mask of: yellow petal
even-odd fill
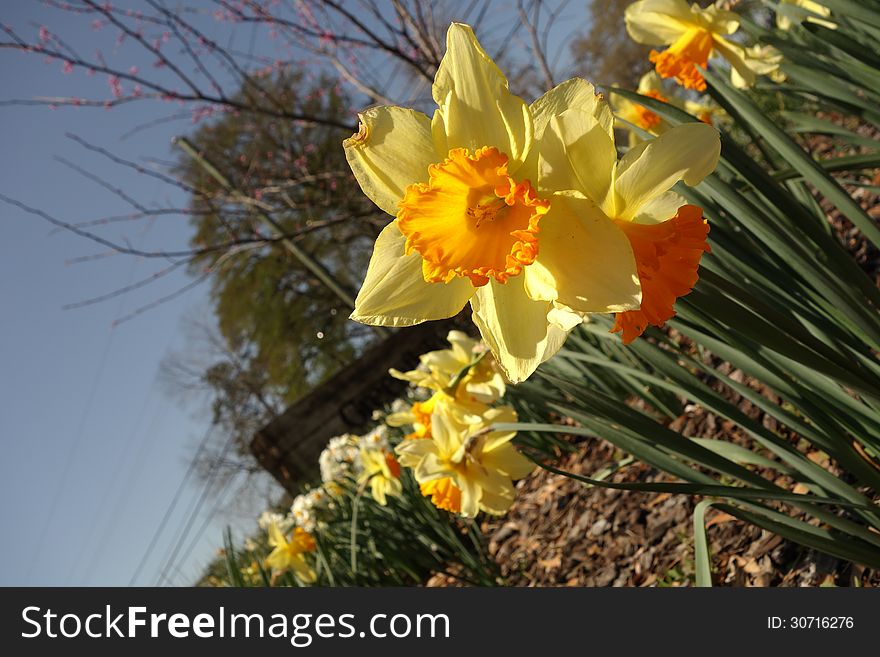
[[[510,278],[505,285],[492,280],[486,285],[478,289],[471,301],[474,321],[507,378],[514,383],[521,382],[533,373],[540,363],[544,361],[550,323],[547,316],[552,307],[548,301],[534,301],[526,294],[523,275]]]
[[[461,515],[465,517],[475,517],[479,510],[479,501],[482,491],[473,480],[465,476],[455,476],[453,479],[456,485],[461,491]]]
[[[674,191],[668,191],[656,197],[642,206],[633,220],[635,223],[649,224],[662,223],[674,217],[680,207],[686,204],[686,199]]]
[[[516,411],[510,406],[501,406],[489,410],[484,414],[482,423],[485,427],[490,428],[496,424],[511,423],[517,422],[518,418]],[[516,436],[516,431],[502,431],[492,430],[483,438],[482,449],[483,453],[489,452],[511,441]]]
[[[480,501],[479,505],[481,510],[492,515],[498,516],[503,515],[508,512],[514,500],[515,494],[515,490],[511,484],[505,491],[507,495],[496,493],[483,489],[481,493]]]
[[[613,139],[605,125],[595,116],[586,112],[572,109],[552,118],[540,143],[539,172],[539,187],[546,191],[578,190],[594,201],[600,207],[605,207],[612,180],[612,173],[618,157]]]
[[[387,506],[386,490],[385,488],[386,480],[380,476],[374,476],[371,481],[371,495],[376,502],[382,506]]]
[[[272,522],[269,527],[268,532],[268,541],[270,546],[278,548],[286,547],[287,542],[276,522]]]
[[[595,90],[592,84],[580,78],[573,78],[556,86],[531,104],[529,109],[534,123],[534,142],[526,160],[518,172],[519,177],[537,183],[538,175],[540,141],[551,119],[571,108],[586,112],[595,116],[607,129],[613,140],[613,115],[609,106]]]
[[[474,357],[474,348],[480,343],[462,331],[452,330],[447,333],[447,340],[451,346],[451,352],[456,360],[462,363],[469,363]]]
[[[389,368],[389,374],[396,379],[406,381],[413,385],[418,386],[422,385],[423,381],[430,380],[430,375],[426,372],[419,370],[414,370],[406,372],[402,372],[394,368]]]
[[[741,89],[748,88],[754,85],[757,78],[756,71],[751,68],[747,60],[747,56],[743,47],[739,45],[721,38],[715,37],[714,42],[715,50],[730,63],[731,69],[731,81],[734,86]]]
[[[481,459],[481,464],[488,469],[502,473],[507,477],[515,480],[523,478],[532,472],[535,468],[535,464],[521,454],[509,443],[505,443],[488,452],[484,452]]]
[[[588,199],[575,192],[554,194],[550,210],[542,225],[539,259],[527,269],[527,290],[531,298],[558,301],[576,312],[619,312],[638,308],[641,298],[641,294],[635,259],[629,241],[623,231]]]
[[[572,329],[582,323],[586,314],[582,313],[576,313],[562,306],[557,302],[553,302],[553,306],[551,310],[548,314],[548,320],[551,322],[549,327],[543,355],[541,361],[545,362],[555,355],[562,347]]]
[[[394,448],[400,465],[404,467],[415,468],[425,455],[432,453],[436,454],[437,448],[433,440],[429,439],[409,439],[401,442]]]
[[[740,23],[740,16],[735,12],[722,9],[716,5],[712,5],[702,10],[697,10],[697,14],[704,26],[716,35],[728,35],[732,34],[738,30]]]
[[[695,24],[695,16],[685,0],[642,0],[629,5],[625,12],[625,20],[628,33],[638,43],[653,45],[671,44]]]
[[[418,483],[424,483],[453,476],[454,472],[444,464],[435,452],[428,452],[419,461],[414,468],[414,475]],[[417,442],[422,442],[426,439],[422,439]]]
[[[421,364],[433,371],[449,376],[453,376],[459,372],[471,359],[462,360],[456,357],[451,349],[429,352],[420,356],[420,360]]]
[[[266,563],[272,570],[281,571],[286,570],[289,562],[288,552],[285,548],[277,547],[266,559]]]
[[[815,23],[834,30],[838,27],[835,23],[819,19],[816,16],[827,17],[831,15],[831,10],[818,2],[811,0],[781,0],[782,4],[777,8],[776,15],[777,26],[784,31],[791,28],[792,24],[804,21]]]
[[[452,317],[460,311],[475,291],[468,278],[455,278],[448,283],[426,283],[422,273],[422,257],[416,252],[404,256],[404,237],[397,228],[396,223],[392,221],[380,234],[376,242],[365,280],[357,297],[351,319],[367,324],[385,326],[411,326],[425,321]]]
[[[403,198],[405,188],[410,184],[428,181],[428,165],[444,159],[434,151],[429,118],[414,110],[397,107],[381,106],[369,109],[359,115],[361,123],[360,131],[343,142],[347,160],[364,193],[382,210],[394,216],[398,211],[398,202]]]
[[[517,422],[518,417],[515,409],[512,406],[504,405],[489,409],[489,410],[484,413],[483,418],[484,423],[488,425],[499,423],[512,423]]]
[[[308,563],[306,559],[300,555],[297,555],[291,559],[290,566],[299,580],[306,584],[311,584],[315,582],[318,576]]]
[[[463,147],[474,150],[487,146],[495,146],[511,159],[509,170],[512,174],[527,155],[532,139],[532,123],[528,108],[523,100],[509,93],[507,79],[481,47],[470,26],[453,23],[447,33],[447,50],[438,69],[432,89],[432,95],[439,108],[433,119],[434,143],[445,152],[453,148]]]
[[[744,48],[738,44],[716,37],[715,42],[716,50],[731,64],[731,82],[736,87],[742,89],[752,87],[759,75],[770,75],[777,72],[784,56],[777,50],[771,46],[762,46],[757,44],[750,48]]]
[[[534,135],[536,140],[542,136],[547,125],[552,118],[561,114],[569,109],[576,109],[596,116],[602,122],[610,122],[610,111],[606,103],[602,102],[601,96],[597,94],[593,85],[581,78],[572,78],[558,85],[546,93],[531,104],[530,109],[534,124]]]
[[[680,125],[672,128],[659,137],[645,142],[628,151],[618,164],[615,185],[615,218],[630,220],[650,201],[664,193],[680,180],[692,186],[697,184],[715,169],[720,155],[720,139],[717,129],[704,123],[695,122]]]
[[[385,417],[385,422],[388,426],[397,427],[412,424],[415,419],[415,415],[410,411],[403,411],[390,414]]]
[[[657,71],[649,71],[640,78],[637,92],[643,95],[647,95],[651,92],[661,93],[663,90],[662,80],[656,72]]]
[[[438,408],[432,413],[431,420],[431,433],[433,442],[436,444],[436,452],[440,455],[447,456],[453,453],[460,448],[463,443],[466,426],[455,422],[442,408]]]

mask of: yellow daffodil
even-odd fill
[[[272,569],[274,573],[279,574],[291,570],[297,578],[304,583],[309,584],[316,582],[316,574],[304,556],[305,553],[316,551],[316,545],[314,538],[300,527],[295,527],[289,542],[276,523],[272,522],[269,527],[268,534],[268,542],[270,547],[274,548],[266,559],[267,566]]]
[[[430,437],[432,416],[436,413],[441,413],[448,417],[448,421],[463,425],[478,423],[482,415],[490,406],[477,401],[459,399],[443,390],[439,390],[426,400],[419,402],[414,402],[409,409],[388,415],[385,420],[389,426],[397,427],[409,425],[413,427],[413,432],[404,437],[408,439]]]
[[[363,467],[363,471],[359,477],[359,483],[365,485],[369,483],[373,499],[381,505],[386,506],[388,496],[399,496],[402,492],[402,485],[400,479],[400,466],[392,454],[384,449],[361,448],[361,460]]]
[[[628,129],[627,123],[634,125],[654,135],[658,135],[665,131],[670,126],[660,116],[646,107],[620,96],[615,96],[615,116],[623,122],[618,121],[615,125]],[[664,93],[661,78],[653,71],[643,75],[640,79],[637,91],[641,95],[650,97],[663,102],[669,102],[669,98]],[[630,131],[630,147],[634,146],[641,140],[634,131]]]
[[[668,130],[671,125],[654,112],[638,103],[629,100],[619,95],[615,95],[615,116],[620,120],[615,125],[628,130],[629,136],[629,146],[633,147],[644,140],[635,131],[631,129],[629,124],[634,125],[654,135],[658,136]],[[662,79],[652,70],[641,77],[637,91],[640,94],[683,109],[703,122],[712,125],[715,117],[722,113],[721,108],[697,101],[666,96],[662,86]]]
[[[706,83],[698,67],[707,68],[710,57],[717,53],[731,64],[733,84],[742,87],[751,86],[760,72],[752,67],[759,63],[749,58],[743,46],[726,38],[736,32],[740,25],[738,14],[720,9],[714,5],[702,10],[696,3],[689,6],[686,0],[640,0],[628,6],[625,13],[625,19],[628,32],[633,39],[639,43],[650,45],[668,45],[668,49],[661,51],[651,50],[650,61],[655,64],[656,71],[662,78],[673,78],[685,88],[701,91],[706,90]]]
[[[793,24],[799,23],[803,20],[824,26],[829,29],[837,29],[837,24],[831,21],[823,20],[831,15],[831,10],[822,4],[813,0],[780,0],[780,5],[776,14],[777,27],[783,30],[789,30]],[[784,6],[789,5],[793,7]]]
[[[408,439],[423,438],[430,434],[430,423],[433,407],[436,403],[436,399],[434,396],[422,402],[414,402],[408,409],[389,414],[385,419],[387,425],[393,427],[411,426],[414,430],[404,438]]]
[[[563,83],[530,106],[509,92],[506,78],[481,47],[469,26],[454,23],[447,32],[447,49],[436,75],[431,93],[438,106],[431,119],[417,111],[396,107],[374,107],[360,114],[360,131],[344,142],[347,160],[364,193],[395,219],[380,233],[351,318],[372,325],[407,326],[455,315],[470,301],[474,321],[504,374],[512,382],[522,381],[561,347],[568,332],[583,319],[562,305],[528,296],[526,281],[529,271],[541,259],[539,243],[551,202],[534,187],[542,135],[550,119],[574,104],[589,108],[599,102],[591,86],[581,80]],[[582,293],[593,298],[595,289],[604,293],[594,312],[607,312],[638,307],[639,289],[631,253],[614,264],[613,269],[592,269],[594,276],[581,279],[591,287]],[[591,255],[604,251],[600,233],[587,252],[579,254],[578,263],[588,263]]]
[[[623,331],[623,343],[630,343],[650,325],[659,326],[674,315],[674,301],[690,291],[697,280],[697,269],[703,252],[709,250],[706,240],[709,228],[699,207],[687,205],[682,197],[670,190],[679,180],[694,186],[715,169],[720,153],[720,136],[714,127],[696,122],[673,127],[660,136],[637,145],[618,160],[606,108],[598,106],[593,113],[571,108],[550,121],[541,150],[539,184],[541,189],[565,190],[553,194],[542,236],[542,258],[532,266],[526,280],[530,298],[551,300],[577,312],[594,312],[594,300],[583,296],[576,281],[584,276],[584,270],[608,271],[627,258],[633,259],[640,284],[641,303],[639,309],[618,311],[614,331]],[[599,234],[605,251],[597,254],[593,246]]]
[[[726,113],[720,106],[697,100],[690,100],[686,99],[681,103],[681,107],[690,114],[698,119],[702,122],[711,125],[720,124],[729,121],[730,117]]]
[[[396,378],[408,381],[414,386],[427,388],[437,391],[446,391],[462,401],[475,401],[489,405],[504,395],[505,385],[503,378],[497,370],[492,357],[485,352],[485,345],[461,331],[451,330],[446,337],[452,348],[428,352],[420,357],[420,368],[406,373],[393,369],[389,373]]]
[[[515,432],[488,431],[491,424],[516,421],[517,417],[513,408],[505,406],[488,410],[481,423],[463,428],[449,423],[443,414],[435,414],[432,420],[432,439],[403,441],[396,448],[401,464],[412,468],[423,493],[430,496],[437,507],[472,518],[481,510],[491,514],[501,515],[509,509],[515,497],[515,489],[512,480],[523,478],[535,467],[510,444]]]
[[[662,118],[647,108],[622,98],[617,104],[617,116],[644,129],[649,131],[655,128],[663,122]],[[653,98],[663,102],[669,102],[662,87],[662,80],[654,71],[641,76],[637,90],[639,94]]]
[[[783,60],[783,54],[771,45],[757,44],[742,51],[747,70],[757,75],[765,75],[775,82],[780,83],[787,78],[779,68]],[[735,87],[746,88],[751,85],[751,81],[741,76],[739,69],[731,67],[731,81]]]

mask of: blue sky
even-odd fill
[[[173,399],[157,379],[159,363],[169,352],[186,350],[185,318],[211,315],[206,284],[114,327],[114,321],[185,286],[190,280],[182,269],[145,287],[98,304],[70,310],[61,307],[116,290],[166,267],[168,262],[119,255],[71,264],[71,259],[105,253],[106,249],[67,232],[53,230],[48,223],[15,207],[0,203],[3,238],[0,242],[0,426],[4,455],[0,462],[0,524],[3,528],[0,585],[127,585],[187,470],[189,459],[208,426],[204,403]],[[132,212],[130,205],[58,161],[68,159],[149,206],[184,206],[182,191],[113,163],[64,136],[69,132],[122,157],[145,164],[173,159],[170,138],[193,129],[189,120],[160,125],[126,137],[131,129],[180,110],[161,103],[134,103],[115,109],[0,106],[1,193],[71,223]],[[53,96],[109,97],[108,78],[78,70],[64,74],[61,62],[44,63],[39,57],[4,50],[0,55],[1,99]],[[74,20],[35,1],[5,5],[2,20],[28,39],[35,39],[41,25],[84,48],[101,48],[115,59],[145,69],[152,65],[127,44],[116,49],[112,33],[92,31],[89,20]],[[185,216],[171,216],[95,228],[102,236],[143,249],[185,249],[190,232]],[[201,539],[179,552],[189,555],[171,581],[177,584],[190,584],[221,544],[225,525],[251,526],[259,507],[220,512],[213,520],[196,519],[194,530],[207,523]],[[136,583],[152,585],[178,531],[201,492],[201,486],[188,486]],[[574,23],[563,21],[553,39],[567,37]],[[209,512],[223,493],[213,489],[204,508]],[[239,27],[237,37],[248,45],[252,36],[248,29]]]
[[[64,311],[61,307],[118,289],[167,266],[167,262],[119,255],[71,265],[71,259],[107,250],[67,232],[53,232],[49,223],[3,203],[0,212],[4,238],[0,242],[0,360],[0,425],[4,454],[0,462],[0,524],[3,528],[0,585],[126,585],[186,471],[189,456],[208,425],[202,406],[189,400],[187,409],[171,397],[157,379],[158,364],[170,350],[184,350],[183,317],[210,312],[205,285],[113,328],[114,321],[190,282],[182,270],[145,288],[95,305]],[[171,158],[170,137],[193,128],[187,121],[158,127],[121,140],[132,127],[171,112],[154,104],[134,104],[118,110],[0,106],[2,162],[0,192],[66,221],[76,222],[131,212],[129,205],[58,161],[62,157],[117,185],[147,205],[183,205],[182,193],[158,181],[124,169],[64,137],[68,131],[131,160]],[[0,58],[3,99],[53,95],[109,97],[106,76],[88,77],[82,70],[64,75],[60,62],[45,63],[37,57],[6,51]],[[144,248],[186,248],[189,232],[185,217],[177,216],[101,228],[101,235]],[[31,39],[42,24],[79,44],[101,40],[85,23],[58,24],[59,14],[34,3],[15,3],[4,9],[3,20]],[[161,559],[200,487],[189,486],[137,583],[152,584]],[[226,516],[211,523],[176,582],[189,582],[220,544]]]

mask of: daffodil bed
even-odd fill
[[[364,193],[389,215],[354,306],[352,320],[398,329],[456,315],[468,304],[482,343],[453,331],[449,349],[425,354],[417,371],[391,373],[410,382],[414,395],[384,420],[393,429],[376,443],[369,436],[340,438],[327,462],[349,463],[340,476],[324,476],[321,494],[335,506],[328,520],[305,526],[296,511],[268,523],[270,553],[257,566],[263,581],[365,583],[419,581],[434,567],[473,584],[501,581],[474,518],[508,513],[535,465],[585,486],[689,499],[692,509],[693,581],[700,586],[726,580],[711,557],[710,530],[723,516],[860,567],[880,569],[880,291],[834,232],[845,220],[868,250],[880,243],[876,214],[877,128],[880,124],[880,2],[793,0],[737,15],[717,5],[704,9],[680,0],[638,0],[627,9],[626,25],[633,39],[656,47],[649,59],[656,69],[634,92],[612,86],[599,94],[589,81],[572,78],[529,105],[509,91],[507,80],[467,25],[452,24],[432,91],[436,108],[430,117],[410,108],[374,107],[360,114],[360,130],[344,142],[348,162]],[[593,459],[563,459],[572,439],[610,442],[621,454],[614,469],[595,471]],[[692,407],[728,428],[690,436],[677,424]],[[829,135],[845,154],[814,159],[805,149],[817,135]],[[398,536],[417,536],[419,548],[401,551]],[[677,98],[674,82],[691,91]],[[615,126],[630,132],[625,144]]]

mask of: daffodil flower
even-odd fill
[[[470,301],[474,321],[509,381],[521,382],[561,347],[569,331],[582,321],[582,316],[558,304],[528,296],[526,280],[536,262],[540,262],[541,236],[551,203],[534,188],[543,130],[553,116],[574,105],[590,108],[599,102],[591,85],[579,80],[563,83],[530,106],[509,91],[506,78],[481,47],[469,26],[454,23],[447,32],[447,49],[436,75],[431,93],[438,106],[431,119],[415,110],[380,105],[361,113],[359,132],[344,142],[347,160],[364,193],[395,219],[380,233],[351,318],[362,323],[389,326],[407,326],[455,315]],[[612,268],[596,269],[589,258],[604,251],[600,233],[587,251],[578,255],[578,265],[594,272],[583,294],[602,298],[590,311],[608,312],[639,307],[639,288],[631,254],[618,260]],[[592,294],[600,288],[605,296]]]
[[[837,29],[837,24],[824,18],[831,16],[831,10],[822,4],[813,0],[780,0],[780,5],[777,10],[776,17],[777,28],[788,31],[794,24],[799,23],[803,20],[824,26],[829,29]]]
[[[632,124],[654,135],[659,135],[669,127],[668,123],[648,108],[621,96],[615,96],[614,108],[616,118],[621,120],[615,122],[615,126],[628,129],[627,124]],[[637,90],[639,94],[652,98],[664,103],[669,102],[669,98],[664,94],[661,78],[655,72],[651,71],[640,78]],[[630,148],[642,141],[634,131],[630,131]]]
[[[488,427],[497,423],[517,421],[516,413],[511,407],[505,406],[488,410],[481,423],[463,428],[450,423],[443,414],[435,414],[432,421],[432,439],[403,441],[396,448],[401,465],[412,467],[423,494],[430,495],[434,504],[440,508],[472,518],[481,510],[494,515],[501,515],[509,509],[515,497],[513,481],[527,476],[535,467],[510,444],[515,432],[490,431]]]
[[[437,400],[434,396],[422,402],[416,401],[406,409],[387,415],[385,421],[388,426],[395,427],[411,426],[414,430],[403,438],[408,439],[414,439],[423,438],[430,435],[430,425],[433,408]]]
[[[619,159],[604,110],[599,106],[593,113],[571,108],[550,120],[541,151],[539,165],[539,188],[560,191],[553,194],[542,237],[542,258],[531,267],[526,282],[530,298],[552,301],[578,312],[592,312],[595,300],[584,296],[581,281],[591,270],[604,271],[620,266],[620,260],[632,259],[640,285],[641,303],[639,309],[618,311],[613,331],[622,331],[625,345],[640,335],[650,325],[660,326],[675,314],[673,306],[677,298],[689,292],[698,279],[697,270],[702,254],[709,249],[706,240],[709,228],[700,208],[689,204],[671,189],[679,180],[694,186],[715,169],[720,153],[720,136],[715,128],[699,121],[675,126],[655,139],[640,143]],[[594,247],[598,235],[602,235],[603,253],[596,253]],[[593,248],[592,258],[583,258]]]
[[[420,356],[420,368],[406,372],[401,372],[395,369],[388,370],[393,377],[407,381],[414,386],[449,392],[458,399],[464,402],[476,401],[485,404],[492,404],[504,395],[505,385],[503,378],[497,370],[491,355],[485,353],[485,346],[462,331],[451,330],[446,337],[452,348],[428,352]]]
[[[294,528],[293,533],[289,542],[276,522],[269,524],[268,539],[269,546],[274,548],[266,559],[266,563],[277,575],[287,571],[292,571],[297,578],[304,583],[309,584],[316,582],[316,574],[304,556],[305,553],[312,552],[317,548],[313,537],[307,532],[299,527]]]
[[[614,104],[616,121],[614,126],[626,129],[629,134],[629,145],[631,148],[645,140],[630,126],[634,125],[655,136],[662,134],[671,127],[669,123],[647,107],[615,94]],[[723,115],[723,110],[719,107],[694,100],[666,96],[662,84],[662,79],[652,70],[641,77],[636,91],[640,94],[683,109],[703,122],[712,125],[715,118]]]
[[[402,492],[402,485],[400,479],[400,466],[392,454],[386,450],[361,447],[361,460],[364,469],[359,478],[359,482],[363,485],[369,484],[373,499],[382,506],[387,506],[387,496],[399,496]]]
[[[748,56],[743,46],[727,38],[738,30],[740,22],[737,14],[719,9],[714,5],[702,10],[696,3],[689,6],[686,0],[640,0],[628,6],[625,13],[626,28],[631,37],[639,43],[651,45],[666,45],[670,47],[662,51],[652,50],[649,57],[659,75],[664,78],[675,78],[677,82],[686,88],[704,92],[706,83],[698,67],[706,68],[712,54],[718,54],[730,63],[732,72],[731,80],[736,86],[745,87],[753,85],[760,70],[755,70],[761,62]]]
[[[686,99],[682,101],[680,106],[691,115],[699,119],[700,121],[709,125],[717,125],[729,122],[730,118],[720,106],[697,100]]]
[[[474,424],[480,421],[482,416],[489,407],[487,404],[477,401],[462,399],[452,395],[444,390],[439,390],[426,400],[413,403],[409,409],[390,414],[386,417],[385,421],[389,426],[396,427],[409,425],[413,426],[413,432],[405,436],[405,439],[431,437],[431,424],[434,414],[441,413],[448,417],[449,421],[461,425]]]

